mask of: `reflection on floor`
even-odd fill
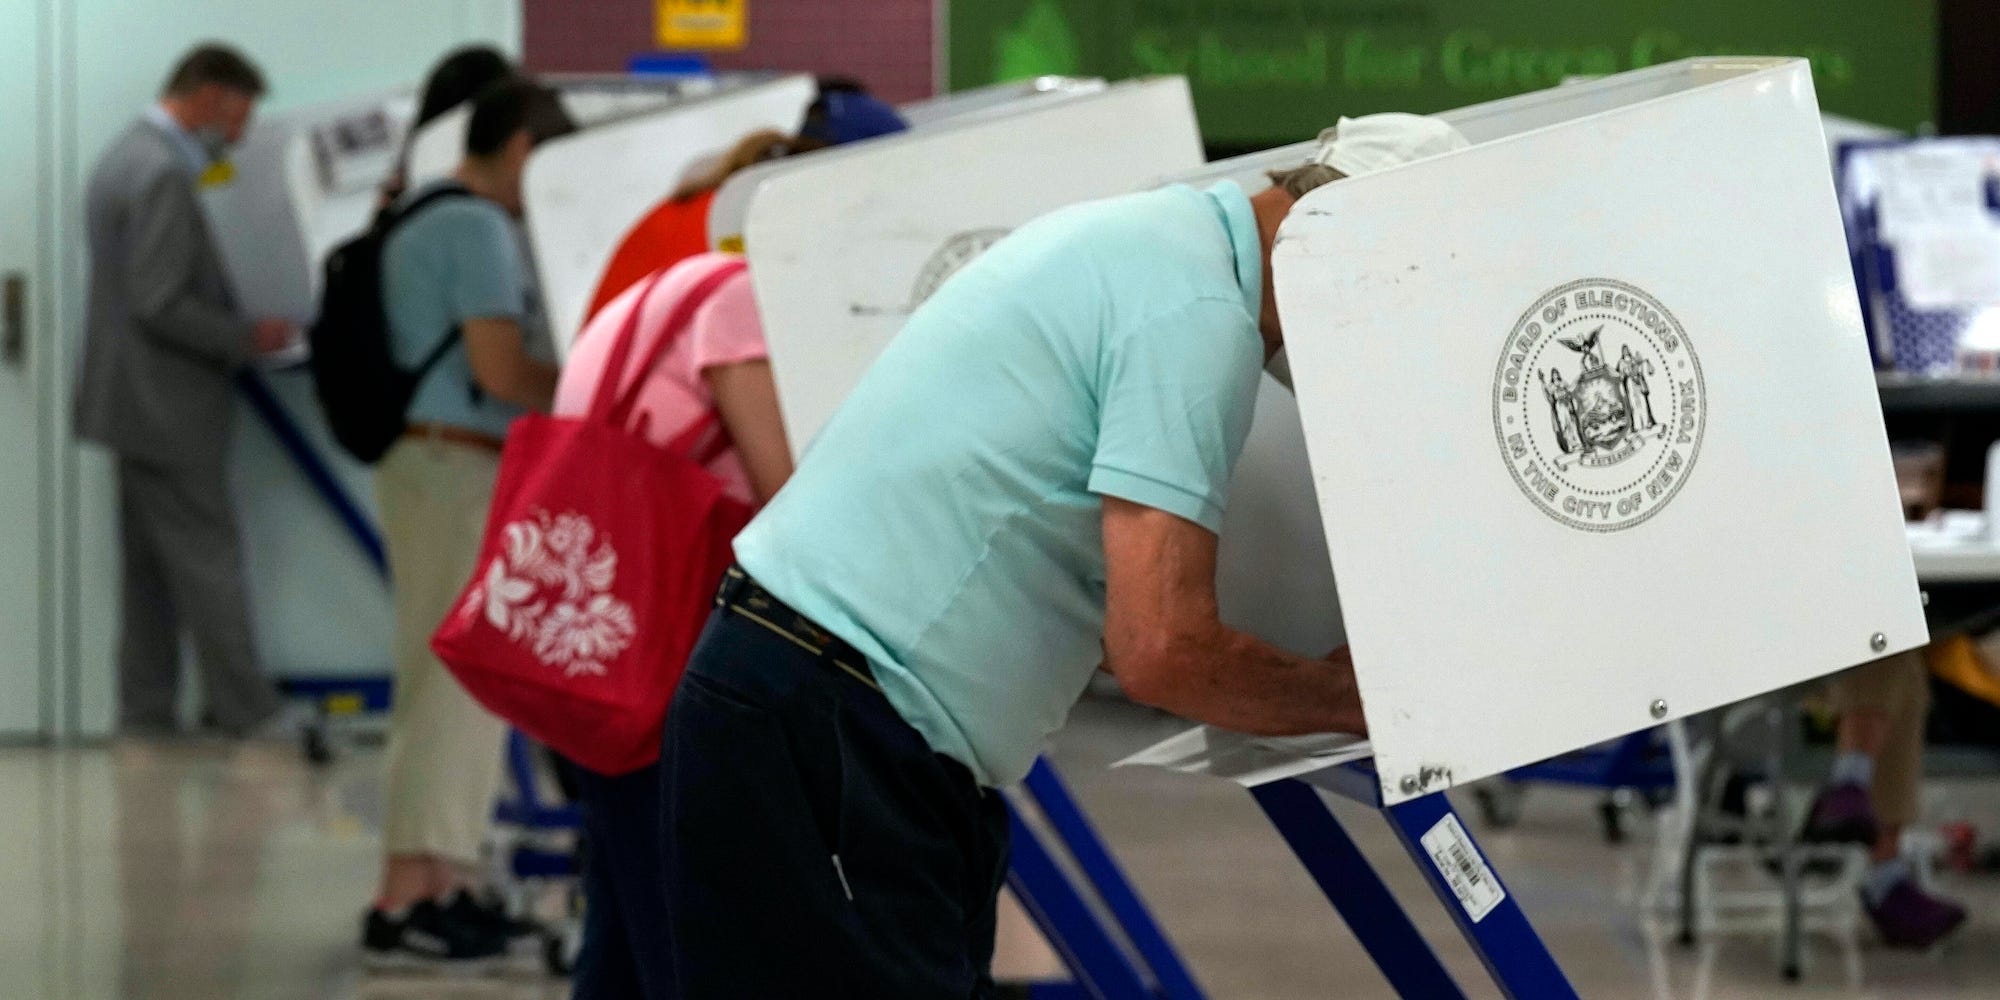
[[[156,1000],[390,1000],[552,1000],[567,994],[528,957],[508,976],[472,982],[367,978],[358,969],[353,941],[378,860],[379,756],[360,751],[317,774],[276,750],[184,744],[64,751],[0,751],[0,997]],[[1126,706],[1090,703],[1058,743],[1056,760],[1211,995],[1218,998],[1388,997],[1392,995],[1245,795],[1230,785],[1160,773],[1103,770],[1108,761],[1175,729],[1176,723]],[[1616,848],[1602,843],[1591,795],[1536,791],[1518,829],[1477,832],[1584,997],[1959,999],[2000,995],[2000,878],[1943,876],[1946,889],[1971,904],[1973,923],[1941,954],[1909,955],[1864,948],[1858,982],[1830,944],[1816,943],[1802,985],[1789,989],[1776,978],[1769,938],[1739,936],[1687,951],[1649,933],[1633,907],[1650,853],[1644,823],[1631,843]],[[1343,805],[1341,814],[1474,997],[1494,993],[1374,816]],[[2000,785],[1967,783],[1935,790],[1940,818],[1966,818],[2000,828]]]

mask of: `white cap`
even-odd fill
[[[1332,168],[1352,177],[1468,147],[1469,141],[1451,125],[1432,117],[1390,111],[1356,118],[1341,117],[1335,126],[1322,131],[1313,161]]]

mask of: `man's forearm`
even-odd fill
[[[1112,667],[1135,699],[1181,716],[1235,731],[1273,736],[1328,732],[1365,734],[1366,726],[1350,660],[1344,647],[1329,660],[1296,656],[1248,634],[1215,624],[1176,637],[1141,674]]]
[[[196,357],[220,368],[233,370],[247,364],[253,355],[254,323],[221,309],[183,297],[156,310],[135,317],[137,328],[150,339],[173,350]]]

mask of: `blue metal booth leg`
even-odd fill
[[[238,379],[239,388],[249,404],[342,524],[376,569],[386,579],[388,575],[386,552],[382,537],[361,507],[350,496],[299,426],[263,379],[255,373],[245,372]]]
[[[1010,813],[1012,845],[1008,883],[1083,990],[1083,994],[1096,1000],[1152,1000],[1143,977],[1034,831],[1014,811]]]
[[[1036,985],[1031,994],[1037,1000],[1082,997],[1097,1000],[1202,1000],[1203,993],[1050,764],[1039,760],[1023,784],[1023,791],[1046,822],[1049,838],[1023,820],[1019,799],[1010,802],[1013,845],[1008,884],[1075,978],[1075,983]]]
[[[1403,997],[1463,1000],[1464,995],[1383,881],[1313,787],[1291,779],[1254,787],[1251,793],[1395,990]]]
[[[1047,760],[1039,759],[1025,781],[1026,788],[1098,896],[1102,900],[1154,978],[1157,996],[1165,1000],[1202,1000],[1203,995],[1181,959]]]
[[[1514,1000],[1557,1000],[1578,996],[1531,924],[1515,896],[1507,891],[1443,794],[1437,793],[1384,809],[1384,814],[1408,853],[1504,994]]]
[[[1443,794],[1435,794],[1383,808],[1373,772],[1363,765],[1351,765],[1330,784],[1342,794],[1379,809],[1469,944],[1509,1000],[1573,1000],[1578,996],[1534,930],[1514,896],[1507,891]],[[1463,998],[1463,994],[1313,786],[1294,779],[1252,788],[1253,795],[1401,996],[1414,998]]]

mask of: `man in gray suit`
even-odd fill
[[[110,447],[118,458],[124,578],[120,671],[121,725],[128,731],[168,732],[175,726],[181,632],[191,636],[202,674],[207,720],[225,733],[246,735],[284,725],[280,699],[257,663],[250,630],[239,543],[227,482],[233,376],[257,355],[290,347],[299,334],[286,320],[253,321],[240,316],[198,201],[198,186],[211,177],[228,146],[240,140],[265,83],[256,67],[231,48],[212,44],[195,47],[174,69],[157,104],[118,138],[94,168],[86,198],[91,267],[86,339],[75,413],[78,436]]]

